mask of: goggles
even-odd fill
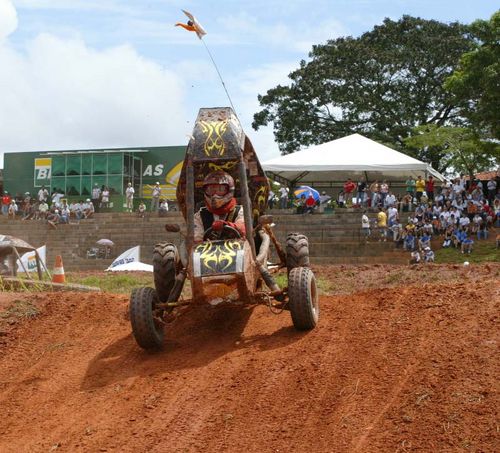
[[[205,193],[210,196],[217,195],[221,196],[225,195],[229,192],[229,188],[227,184],[209,184],[211,185],[206,185],[204,188]]]

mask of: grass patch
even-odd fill
[[[96,287],[99,287],[102,291],[107,292],[125,294],[129,294],[135,288],[145,286],[153,286],[153,274],[118,274],[110,273],[103,275],[98,275],[82,276],[78,274],[66,274],[66,281],[69,283],[73,283]]]
[[[471,255],[461,253],[460,249],[451,248],[444,248],[438,249],[435,253],[435,262],[440,264],[449,263],[455,263],[460,264],[466,261],[473,263],[500,262],[500,251],[495,248],[495,243],[490,241],[475,241]]]
[[[34,318],[39,315],[40,311],[35,305],[28,301],[20,300],[15,300],[6,310],[0,313],[0,318],[5,318],[30,319]]]

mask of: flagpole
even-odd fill
[[[235,114],[239,121],[239,119],[237,113],[232,101],[221,74],[215,61],[209,49],[204,40],[203,40],[201,36],[200,39],[203,43],[212,62],[216,70],[221,82],[228,99],[233,110]]]

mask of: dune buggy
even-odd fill
[[[199,113],[187,150],[176,193],[178,205],[186,222],[186,227],[180,247],[166,241],[155,245],[153,254],[154,286],[134,289],[131,295],[129,310],[133,334],[139,346],[147,350],[162,348],[164,339],[164,329],[174,309],[184,306],[231,304],[236,305],[266,304],[274,311],[289,310],[296,330],[310,330],[316,326],[320,314],[315,277],[309,266],[309,252],[307,236],[297,233],[288,234],[284,249],[272,231],[272,217],[265,214],[269,190],[269,183],[250,141],[244,133],[236,116],[231,108],[202,108]],[[235,178],[235,197],[243,209],[246,237],[242,237],[237,230],[225,226],[225,239],[212,240],[208,230],[202,243],[194,243],[194,214],[203,202],[202,184],[205,175],[216,170],[223,170]],[[288,273],[287,287],[280,288],[272,274],[285,267]],[[185,300],[180,297],[187,277],[191,284],[191,298]],[[167,231],[181,232],[179,225],[166,225]],[[275,249],[276,264],[270,263],[271,247]]]

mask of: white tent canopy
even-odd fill
[[[304,150],[269,160],[262,164],[264,171],[272,173],[294,183],[315,183],[341,181],[351,178],[355,180],[363,177],[370,182],[375,180],[404,181],[410,176],[416,178],[419,174],[423,177],[430,175],[441,181],[445,178],[428,164],[385,146],[358,134],[354,134],[342,138],[308,148]]]

